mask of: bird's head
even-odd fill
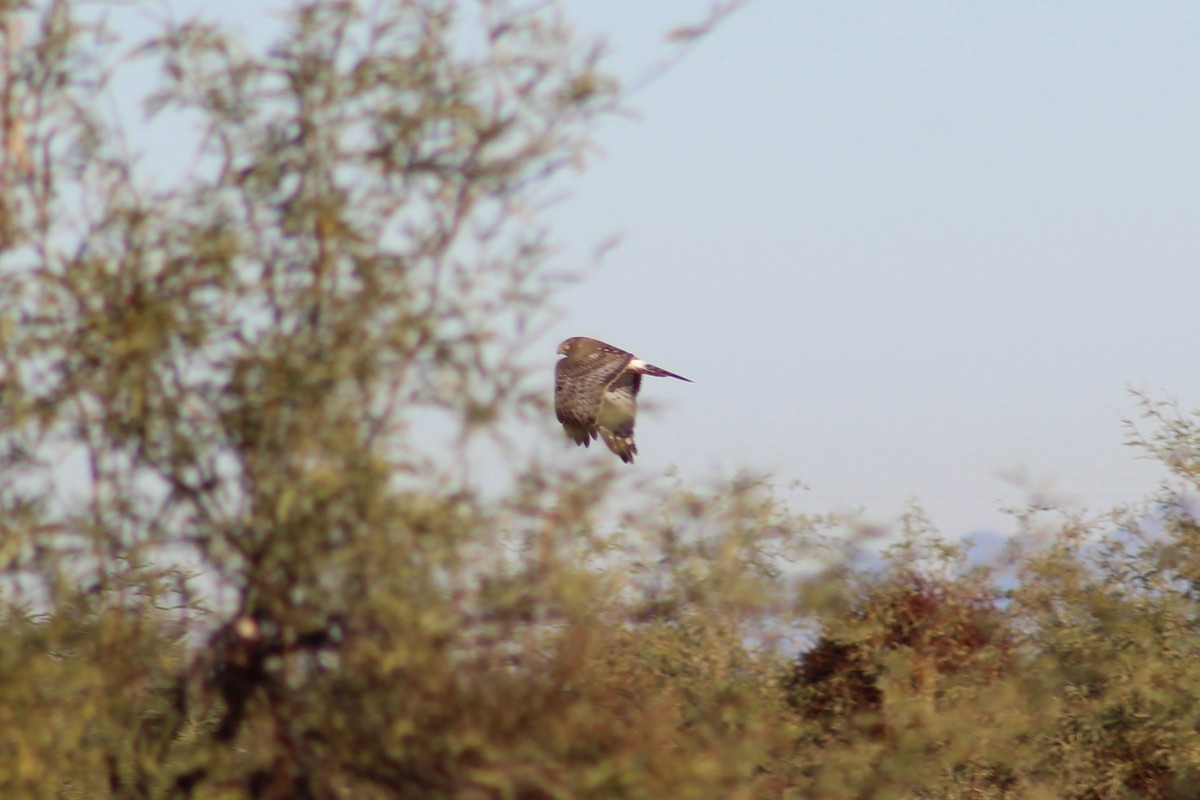
[[[597,340],[584,336],[576,336],[563,341],[558,348],[558,354],[574,358],[582,358],[587,357],[609,346]]]

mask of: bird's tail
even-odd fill
[[[627,464],[632,464],[638,451],[632,435],[624,435],[615,433],[605,428],[599,428],[600,435],[610,450],[619,457]]]

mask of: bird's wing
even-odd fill
[[[629,370],[643,374],[656,377],[669,377],[678,379],[687,382],[692,382],[690,379],[648,363],[640,359],[633,358],[627,366]]]
[[[598,350],[584,356],[576,357],[569,356],[558,361],[555,370],[555,408],[557,418],[571,438],[578,444],[586,446],[597,436],[596,426],[606,388],[620,377],[632,356],[627,353]]]
[[[636,400],[641,384],[641,374],[626,370],[608,386],[604,393],[596,424],[600,434],[607,446],[626,463],[631,463],[637,451],[633,436],[636,418]]]

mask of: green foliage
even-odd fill
[[[761,479],[648,492],[605,468],[563,472],[519,455],[505,432],[548,411],[524,363],[555,286],[536,212],[549,178],[584,161],[592,122],[617,106],[617,88],[551,4],[517,7],[498,2],[312,0],[291,9],[272,44],[257,51],[210,22],[168,21],[149,42],[126,42],[70,2],[3,6],[0,194],[0,796],[75,798],[1092,798],[1195,797],[1200,786],[1200,678],[1198,641],[1200,422],[1166,405],[1144,401],[1153,431],[1133,441],[1172,474],[1150,505],[1092,521],[1021,515],[1024,543],[992,569],[971,568],[914,514],[878,569],[857,568],[849,553],[867,534],[850,521],[792,513]],[[156,64],[162,79],[145,104],[158,119],[188,120],[195,137],[140,163],[101,102],[130,64]],[[478,437],[511,452],[511,487],[478,487],[461,466]],[[725,6],[680,38],[689,42],[725,14]],[[178,178],[153,174],[165,158],[184,166]],[[615,491],[638,498],[615,509]]]

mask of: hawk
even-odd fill
[[[561,343],[557,352],[564,357],[555,364],[555,400],[556,416],[568,435],[578,445],[589,446],[591,441],[600,436],[611,451],[627,463],[632,463],[637,450],[633,437],[636,413],[636,399],[643,375],[690,380],[650,364],[617,347],[586,337],[572,337]]]

